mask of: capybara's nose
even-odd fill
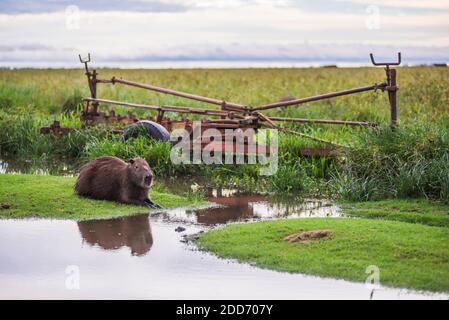
[[[147,175],[144,179],[145,180],[145,184],[149,185],[150,183],[151,185],[152,177],[151,175]]]

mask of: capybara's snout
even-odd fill
[[[144,182],[145,186],[149,187],[150,186],[151,186],[153,178],[154,177],[150,174],[146,175],[144,178]]]

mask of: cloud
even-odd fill
[[[434,11],[401,13],[380,11],[373,29],[370,25],[373,14],[363,10],[333,11],[329,7],[325,10],[308,9],[299,5],[292,7],[290,1],[240,0],[210,2],[201,0],[171,1],[165,0],[151,1],[130,1],[128,6],[171,5],[178,9],[170,11],[94,10],[85,10],[81,7],[72,7],[68,10],[35,13],[0,13],[0,63],[4,65],[11,62],[52,64],[56,63],[71,65],[75,62],[78,53],[92,52],[97,61],[112,62],[128,61],[183,60],[196,61],[200,59],[215,60],[255,60],[306,61],[310,60],[363,61],[370,50],[382,52],[387,56],[401,50],[413,60],[447,60],[449,43],[449,12],[444,10]],[[346,0],[361,4],[364,0]]]
[[[178,12],[187,10],[189,7],[188,3],[184,3],[183,1],[151,0],[130,0],[126,1],[116,0],[98,0],[94,1],[84,0],[77,0],[73,1],[69,0],[62,0],[58,1],[50,0],[41,0],[37,1],[27,0],[2,0],[0,3],[0,12],[9,14],[32,13],[45,13],[63,11],[69,6],[76,6],[82,10],[95,11],[121,11],[144,12]]]
[[[449,2],[446,0],[428,0],[424,1],[420,0],[393,0],[395,1],[387,0],[338,0],[336,1],[357,4],[362,4],[367,6],[370,5],[375,5],[385,7],[390,7],[406,9],[412,8],[419,9],[444,9],[449,10]]]

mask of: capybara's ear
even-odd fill
[[[135,163],[134,162],[134,159],[130,159],[129,162],[131,164]]]

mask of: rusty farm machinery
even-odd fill
[[[383,82],[361,87],[302,98],[293,98],[286,101],[281,101],[258,106],[248,106],[238,103],[207,97],[114,77],[107,79],[101,79],[95,69],[90,69],[88,63],[92,60],[89,53],[86,59],[79,56],[80,61],[84,66],[88,84],[90,96],[83,99],[83,109],[81,113],[82,123],[86,125],[104,124],[112,126],[119,124],[135,127],[143,124],[149,135],[156,139],[167,140],[167,135],[174,129],[182,128],[191,133],[193,129],[193,121],[188,119],[173,120],[167,116],[168,113],[195,114],[204,117],[201,121],[201,131],[212,128],[217,130],[223,138],[226,134],[226,129],[256,130],[262,128],[269,128],[310,139],[321,143],[327,146],[322,148],[305,148],[300,152],[306,156],[317,156],[328,155],[339,146],[334,143],[279,125],[279,123],[307,123],[331,125],[366,126],[371,126],[376,124],[359,121],[312,119],[271,116],[265,115],[263,111],[294,106],[311,102],[364,92],[379,90],[388,94],[391,118],[391,126],[397,126],[397,97],[396,70],[391,66],[398,66],[401,62],[401,53],[398,53],[396,62],[376,62],[372,54],[369,55],[373,66],[384,66],[387,78]],[[163,105],[150,105],[105,99],[97,97],[97,88],[98,84],[122,85],[134,87],[193,100],[215,106],[215,108],[195,108],[183,106]],[[154,112],[155,116],[150,119],[139,119],[131,111],[124,115],[118,115],[112,110],[108,113],[100,111],[100,105],[118,106],[148,110]],[[56,121],[52,126],[41,129],[42,133],[64,133],[69,132],[71,128],[61,128]],[[227,152],[236,152],[235,140],[232,146],[223,144],[222,151]],[[209,139],[201,142],[202,148],[214,142]],[[256,151],[269,153],[270,149],[262,150]],[[246,154],[249,149],[244,149]]]

